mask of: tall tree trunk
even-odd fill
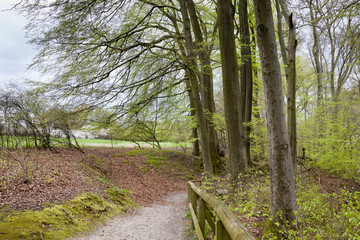
[[[189,75],[190,74],[186,73],[186,84],[188,91],[188,93],[190,105],[191,111],[190,109],[190,114],[192,117],[196,117],[195,105],[194,102],[193,95],[191,91],[191,89]],[[198,137],[198,127],[193,127],[192,130],[193,145],[193,149],[192,154],[195,156],[200,156],[200,149]]]
[[[245,173],[248,171],[248,165],[243,156],[243,146],[244,140],[240,101],[241,101],[236,52],[234,32],[234,26],[232,14],[232,8],[230,0],[218,0],[218,12],[219,34],[221,59],[223,83],[224,103],[225,116],[228,142],[229,154],[229,164],[232,180],[236,180],[238,175],[240,172]]]
[[[284,63],[284,69],[287,82],[288,80],[288,56],[286,50],[285,38],[284,36],[282,23],[282,19],[281,8],[279,2],[279,0],[276,0],[275,2],[277,17],[277,30],[281,54],[283,65]]]
[[[289,25],[288,48],[288,70],[287,93],[287,98],[288,126],[292,163],[293,161],[294,176],[296,176],[297,158],[297,131],[296,108],[296,51],[297,43],[295,31],[295,26],[293,22],[293,15],[291,14],[287,16]]]
[[[173,26],[175,29],[176,33],[179,37],[175,39],[179,47],[180,51],[185,63],[189,60],[187,60],[187,55],[185,47],[183,42],[180,38],[181,34],[177,24],[177,18],[170,15],[167,15],[169,19],[173,24]],[[191,89],[190,78],[189,73],[186,68],[185,71],[185,81],[189,98],[190,106],[191,110],[190,111],[190,115],[193,117],[197,118],[196,112],[195,108],[196,108],[194,101],[193,95]],[[197,123],[197,127],[193,127],[192,130],[192,136],[194,140],[193,143],[193,150],[192,154],[196,156],[200,156],[200,144],[198,138],[199,138],[198,133],[198,121]]]
[[[253,74],[253,90],[254,88],[253,95],[253,101],[254,111],[253,113],[254,117],[259,123],[263,121],[261,118],[259,107],[259,102],[258,104],[259,98],[260,81],[259,76],[259,67],[257,67],[257,61],[255,57],[252,58],[252,62],[253,70],[252,68]],[[251,43],[253,56],[255,56],[257,51],[256,43],[256,39],[255,28],[253,25],[250,29],[251,31],[251,39],[252,45]],[[260,140],[259,147],[260,145],[260,151],[257,155],[262,157],[260,158],[265,158],[265,146],[264,141]],[[261,134],[257,134],[254,138],[254,140],[263,138]]]
[[[285,227],[286,222],[293,223],[296,218],[293,212],[297,209],[295,191],[295,182],[293,172],[293,167],[285,118],[280,65],[278,59],[274,25],[270,0],[254,0],[254,4],[256,23],[257,37],[262,69],[262,73],[264,84],[264,91],[266,107],[268,133],[270,148],[270,159],[271,163],[270,167],[271,181],[271,202],[272,210],[276,220],[280,222]]]
[[[202,149],[202,154],[205,174],[208,176],[212,174],[213,170],[211,160],[210,147],[208,139],[208,134],[206,126],[206,121],[204,113],[202,107],[199,90],[199,86],[197,77],[193,68],[196,68],[195,56],[193,50],[190,23],[189,17],[187,11],[185,0],[179,0],[181,12],[183,20],[185,38],[186,44],[187,54],[188,58],[186,60],[186,64],[188,65],[189,75],[190,79],[191,91],[193,95],[198,124],[199,128],[200,136],[200,142]]]
[[[310,12],[310,16],[312,24],[313,42],[312,51],[314,67],[316,72],[317,78],[317,108],[321,108],[321,106],[323,98],[324,91],[323,82],[323,70],[320,59],[321,56],[320,51],[320,45],[319,34],[317,28],[317,20],[315,14],[314,16],[314,12],[311,2],[309,6]]]
[[[317,28],[317,24],[318,20],[311,1],[309,1],[310,19],[312,24],[311,25],[313,37],[313,44],[311,52],[313,57],[313,67],[314,67],[317,79],[316,98],[316,110],[317,136],[321,139],[323,136],[324,130],[323,117],[324,107],[323,109],[324,86],[324,73],[321,61],[321,50],[320,45],[319,32]],[[320,141],[317,145],[321,148]]]
[[[198,133],[198,129],[199,128],[195,127],[193,128],[192,129],[192,136],[194,140],[193,143],[193,149],[192,154],[195,156],[200,156],[200,146],[198,138],[199,138]],[[191,116],[197,117],[196,116],[195,110],[191,110]]]
[[[204,39],[203,34],[201,30],[199,21],[193,0],[187,0],[187,7],[189,14],[193,31],[195,37],[196,49],[198,49],[198,54],[200,61],[201,70],[202,88],[202,100],[203,108],[206,113],[206,124],[208,129],[209,137],[209,142],[211,154],[211,159],[213,166],[214,170],[216,171],[217,164],[219,157],[217,150],[216,132],[214,127],[213,120],[212,116],[215,110],[214,107],[214,102],[212,80],[212,71],[210,59],[211,51],[208,46],[206,46]]]
[[[240,77],[241,81],[241,92],[242,114],[242,119],[245,126],[244,131],[244,141],[245,139],[244,148],[244,156],[247,163],[250,164],[251,160],[250,147],[251,119],[252,113],[253,89],[252,63],[251,53],[250,38],[249,26],[248,21],[248,13],[247,0],[239,0],[239,18],[240,30],[241,52],[241,64],[240,69],[241,73]]]
[[[292,163],[293,161],[294,176],[296,175],[297,157],[296,117],[296,51],[297,43],[295,30],[295,26],[293,22],[292,14],[290,14],[285,1],[281,0],[276,0],[276,6],[278,17],[278,28],[280,47],[281,45],[282,58],[285,66],[285,70],[287,83],[287,116],[288,120],[287,123],[290,143],[291,153]],[[282,14],[287,22],[289,27],[288,42],[287,47],[285,47],[283,32],[282,27]],[[279,5],[281,5],[281,11]]]

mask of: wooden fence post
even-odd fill
[[[216,240],[231,240],[231,238],[224,226],[220,219],[217,216],[215,231]]]
[[[195,230],[197,234],[198,239],[200,240],[204,240],[204,237],[201,229],[197,218],[191,203],[189,203],[189,206],[190,212],[192,216],[192,221],[194,225]]]
[[[255,239],[247,231],[244,227],[242,227],[235,217],[227,207],[217,199],[203,190],[195,186],[195,184],[189,181],[188,186],[188,192],[189,206],[193,221],[192,222],[197,234],[198,238],[202,239],[206,238],[205,233],[205,221],[207,220],[209,225],[217,240],[250,240]],[[199,199],[199,204],[196,203]]]
[[[199,220],[199,223],[202,233],[204,237],[205,238],[206,238],[205,233],[205,210],[206,212],[205,205],[205,201],[201,198],[199,198],[199,215],[198,213],[199,217],[198,216]]]
[[[198,197],[196,193],[191,189],[191,200],[190,200],[192,205],[195,212],[196,214],[197,212],[197,199]]]

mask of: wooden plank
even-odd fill
[[[224,226],[220,219],[217,218],[216,225],[216,230],[215,232],[216,240],[231,240],[231,238]]]
[[[204,236],[203,235],[200,227],[195,213],[193,207],[191,203],[189,203],[189,207],[192,217],[193,222],[195,227],[195,230],[197,234],[199,240],[204,240]]]
[[[204,237],[205,238],[206,238],[205,233],[205,213],[206,209],[205,208],[205,204],[206,204],[204,200],[200,198],[199,201],[199,208],[198,212],[199,220],[199,225],[201,229],[202,233]]]
[[[190,193],[189,196],[189,203],[190,201],[192,205],[195,212],[197,212],[197,199],[198,197],[192,186],[189,183],[188,187],[191,188],[187,191]]]
[[[206,206],[205,216],[208,223],[213,233],[214,231],[215,233],[215,223],[212,215],[209,211],[211,210],[207,207]]]
[[[189,181],[189,185],[199,198],[201,198],[208,204],[211,209],[214,209],[216,214],[219,218],[227,231],[231,237],[231,239],[238,240],[236,239],[247,240],[251,240],[255,239],[244,227],[240,225],[239,221],[235,218],[231,211],[222,203],[217,199],[203,190],[196,187],[195,184]]]
[[[192,195],[196,193],[193,192],[192,186],[191,188],[190,184],[188,184],[188,203],[194,204],[192,202],[193,198]],[[195,227],[194,223],[192,220],[191,223],[191,229],[193,229],[194,231]]]
[[[242,226],[240,224],[238,221],[230,211],[230,210],[223,206],[219,206],[216,210],[216,214],[221,220],[225,228],[233,240],[250,240],[254,239],[246,229]]]

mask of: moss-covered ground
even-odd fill
[[[28,210],[24,211],[13,211],[0,222],[0,239],[65,239],[81,232],[91,230],[94,226],[107,219],[126,211],[129,208],[135,207],[135,203],[121,190],[117,188],[106,189],[111,201],[106,200],[102,197],[93,193],[84,193],[62,204],[52,205],[45,208],[39,211]]]

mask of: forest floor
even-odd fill
[[[165,207],[159,213],[167,213],[168,218],[174,203],[178,207],[183,207],[186,199],[186,184],[188,180],[199,176],[195,169],[197,163],[190,154],[168,150],[160,151],[111,148],[83,148],[85,154],[73,149],[57,148],[58,153],[52,153],[48,151],[36,150],[28,150],[25,155],[29,168],[30,182],[24,183],[22,179],[22,173],[20,165],[4,154],[0,157],[0,221],[9,213],[15,210],[20,211],[27,209],[36,210],[41,210],[49,204],[60,204],[83,192],[96,193],[105,199],[109,200],[106,190],[110,185],[118,187],[128,193],[133,201],[145,208],[135,211],[148,211],[157,206]],[[174,215],[184,214],[178,221],[182,224],[186,213],[184,208],[179,212],[177,208]],[[176,195],[180,199],[170,198]]]
[[[57,153],[34,149],[25,151],[25,158],[29,168],[30,182],[24,183],[22,176],[22,170],[19,164],[4,153],[0,152],[0,222],[15,210],[21,212],[28,209],[40,211],[51,204],[61,204],[84,192],[98,194],[107,200],[112,201],[106,190],[114,186],[124,190],[141,208],[127,211],[124,216],[116,217],[93,232],[78,239],[114,239],[108,236],[119,231],[123,233],[119,239],[173,239],[166,236],[180,234],[176,238],[184,237],[184,223],[187,181],[196,178],[200,178],[198,161],[189,154],[177,151],[166,150],[162,151],[144,149],[116,148],[84,148],[84,153],[69,148],[57,148]],[[261,238],[269,211],[269,179],[260,180],[268,174],[259,172],[247,178],[247,187],[239,189],[237,202],[233,203],[224,199],[240,220],[256,238]],[[335,205],[343,190],[350,193],[360,191],[360,184],[316,169],[309,165],[305,168],[299,168],[300,175],[299,182],[299,193],[306,192],[307,196],[300,196],[301,201],[315,202],[314,198],[320,195],[316,193],[327,194],[315,203]],[[305,183],[310,181],[317,184],[316,189],[309,189],[312,193],[301,190],[301,186],[308,187]],[[333,209],[321,214],[326,215],[330,213],[337,217],[335,212],[341,212],[341,204]],[[156,228],[167,234],[159,238],[158,231],[149,231]],[[308,222],[312,224],[315,232],[319,226],[318,222]],[[139,228],[129,227],[130,222]],[[317,205],[313,207],[312,211],[319,209]],[[145,231],[151,235],[142,236]],[[12,152],[19,157],[20,153]],[[344,204],[350,201],[345,199]],[[334,221],[333,225],[338,226]]]

